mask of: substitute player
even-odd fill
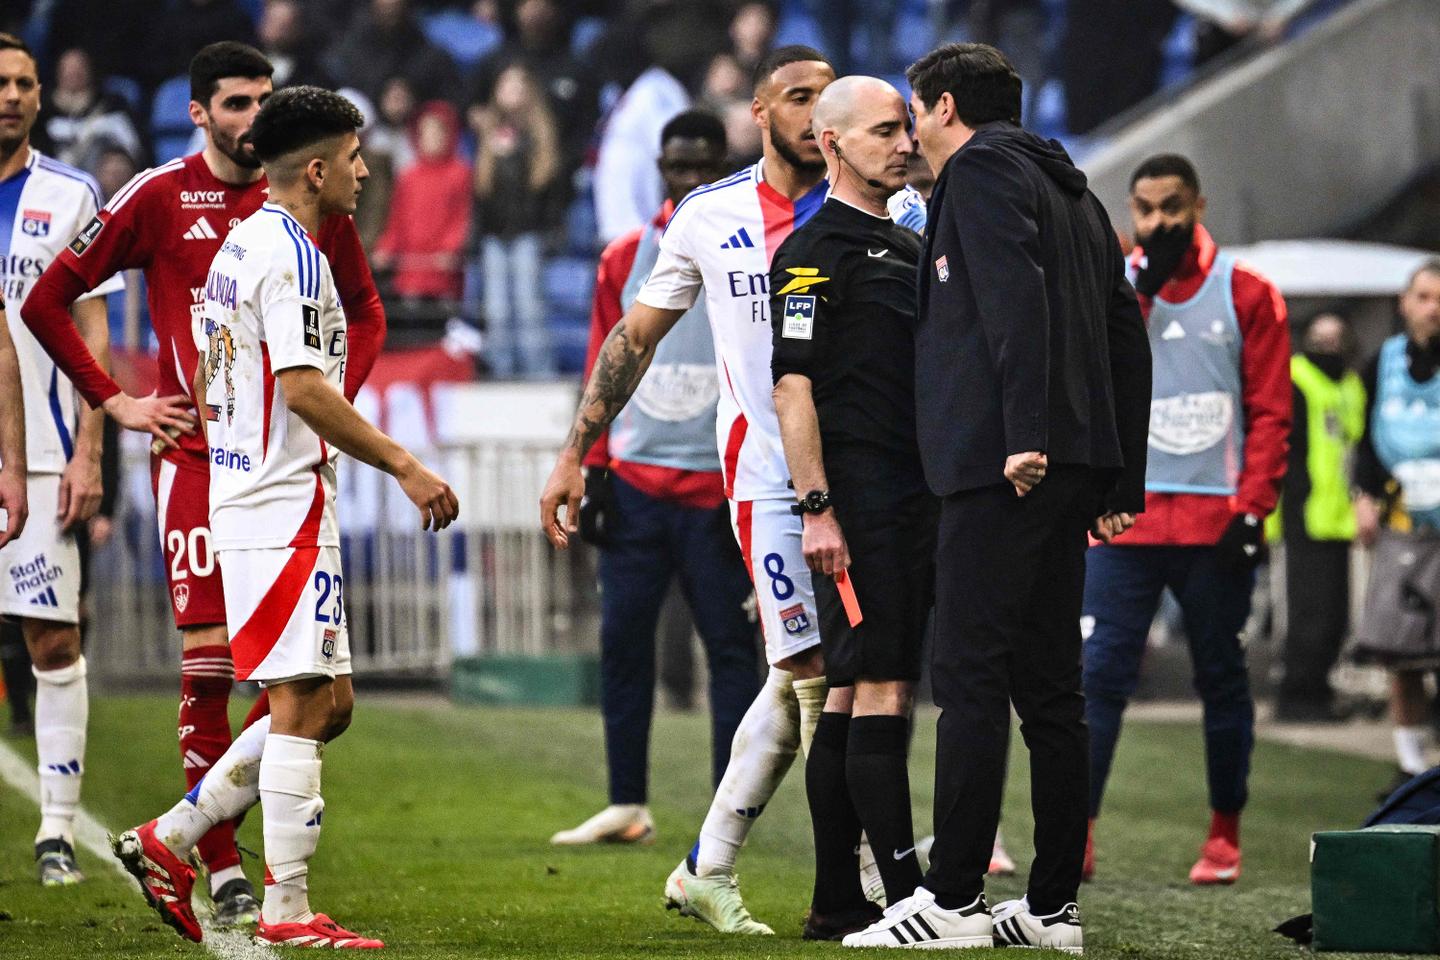
[[[270,179],[270,201],[231,231],[206,277],[203,336],[208,350],[197,378],[209,449],[211,526],[224,579],[224,601],[238,679],[263,682],[270,694],[271,713],[238,738],[213,771],[169,813],[115,839],[114,850],[168,924],[196,942],[202,937],[188,898],[195,872],[182,858],[213,824],[232,817],[259,799],[263,812],[266,889],[256,939],[260,943],[335,948],[381,947],[381,942],[357,936],[308,906],[307,865],[318,843],[324,804],[320,794],[322,745],[348,727],[353,697],[336,511],[336,460],[342,452],[391,474],[420,511],[423,529],[444,529],[458,514],[458,502],[446,483],[359,415],[343,395],[347,358],[347,322],[328,260],[313,241],[327,216],[352,214],[366,170],[356,134],[364,119],[348,99],[317,87],[297,86],[275,93],[255,119],[249,138]]]
[[[202,314],[207,271],[229,230],[260,208],[269,188],[259,162],[244,138],[264,100],[272,93],[271,64],[258,50],[237,42],[221,42],[204,47],[190,62],[191,118],[205,133],[206,145],[200,152],[143,172],[117,193],[44,276],[23,313],[27,324],[92,406],[102,406],[123,425],[161,435],[180,422],[178,412],[188,401],[197,355],[192,329]],[[234,672],[225,626],[222,584],[209,529],[207,448],[200,434],[183,434],[152,462],[152,480],[174,621],[183,634],[178,746],[188,787],[193,787],[229,746],[231,735],[227,708]],[[160,347],[160,400],[129,398],[93,361],[64,314],[68,304],[106,276],[129,267],[144,270],[152,319]],[[345,394],[353,399],[377,357],[386,331],[383,311],[352,220],[339,214],[325,219],[316,234],[319,246],[333,264],[350,331]],[[260,907],[242,870],[231,824],[222,823],[198,847],[209,873],[218,926],[253,923]]]
[[[81,790],[88,712],[85,660],[81,653],[78,619],[80,560],[73,532],[97,511],[101,494],[100,468],[103,416],[97,410],[79,416],[73,388],[19,320],[36,280],[99,208],[98,187],[88,175],[40,154],[28,144],[41,100],[37,61],[22,40],[0,33],[0,252],[0,272],[19,369],[25,417],[25,481],[31,518],[18,537],[0,549],[0,567],[7,575],[0,613],[19,619],[36,677],[35,724],[41,795],[41,823],[34,842],[39,881],[46,886],[70,885],[83,879],[74,859],[72,825]],[[84,340],[102,364],[108,357],[108,328],[104,294],[122,288],[120,279],[97,275],[94,293],[75,304],[65,321],[78,341]]]

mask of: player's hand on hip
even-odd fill
[[[578,534],[580,508],[585,492],[585,484],[579,464],[569,454],[562,454],[548,480],[540,498],[540,517],[542,529],[552,545],[558,549],[567,549],[572,534]],[[564,521],[560,520],[559,511],[562,506],[566,509]]]
[[[439,476],[412,457],[408,468],[397,475],[397,480],[405,494],[419,510],[423,529],[438,531],[450,525],[458,517],[458,499],[448,484]]]
[[[123,427],[139,432],[148,433],[156,438],[161,448],[179,448],[174,438],[180,435],[194,433],[196,421],[190,412],[192,403],[185,395],[158,397],[158,391],[145,397],[133,398],[122,392],[108,399],[103,405],[104,411]]]
[[[88,521],[98,510],[102,498],[103,488],[98,457],[77,454],[69,461],[61,475],[56,519],[62,530],[67,532],[77,525]]]
[[[20,536],[28,517],[28,507],[26,479],[23,471],[0,469],[0,507],[6,511],[6,520],[5,529],[0,532],[0,548]]]
[[[804,528],[802,538],[802,549],[807,565],[812,572],[833,576],[847,569],[851,561],[846,540],[832,508],[821,513],[804,515]]]
[[[1133,514],[1122,512],[1118,513],[1108,513],[1097,518],[1093,527],[1092,532],[1096,539],[1107,544],[1135,525],[1135,518]]]
[[[1010,455],[1007,459],[1004,470],[1004,476],[1014,487],[1018,497],[1025,497],[1045,476],[1048,464],[1046,454],[1036,451]]]

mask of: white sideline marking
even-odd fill
[[[204,931],[203,947],[221,960],[274,960],[275,954],[243,933],[233,930],[219,931],[212,927],[213,910],[209,897],[196,897],[196,912]],[[108,866],[136,887],[131,889],[138,896],[138,885],[111,852],[107,829],[81,806],[76,813],[74,832],[76,842],[96,860]],[[0,741],[0,779],[38,806],[40,797],[38,774],[32,766],[8,744]],[[166,926],[166,934],[178,936]]]

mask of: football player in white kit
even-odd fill
[[[542,526],[555,547],[565,548],[576,528],[584,486],[580,468],[583,456],[630,397],[644,373],[659,341],[704,291],[720,372],[717,442],[737,540],[754,583],[770,669],[764,686],[737,729],[730,761],[691,854],[671,873],[665,888],[666,904],[728,933],[771,934],[771,928],[753,919],[743,904],[733,872],[738,850],[802,747],[806,753],[827,695],[811,577],[802,552],[802,519],[792,511],[797,492],[791,489],[772,397],[769,268],[777,246],[820,207],[826,196],[825,165],[811,130],[812,105],[836,74],[822,53],[806,46],[775,49],[756,69],[752,112],[762,132],[763,156],[759,163],[690,193],[678,207],[661,241],[658,261],[635,303],[604,342],[569,437],[540,501]],[[800,294],[819,287],[828,278],[797,275],[786,289]],[[893,204],[915,217],[916,195],[901,193]]]
[[[9,320],[24,398],[25,448],[16,465],[24,469],[30,518],[23,531],[0,549],[0,568],[7,574],[0,598],[0,614],[18,619],[34,666],[36,743],[41,794],[41,820],[34,847],[39,879],[44,886],[67,886],[83,879],[74,859],[72,826],[83,780],[88,706],[85,659],[81,652],[79,625],[80,556],[74,533],[99,506],[103,412],[94,409],[80,413],[72,383],[59,371],[21,320],[20,311],[37,278],[99,210],[98,187],[89,175],[38,153],[28,143],[41,101],[37,61],[22,40],[0,33],[0,294],[10,307]],[[105,364],[108,354],[108,327],[104,295],[123,288],[119,276],[110,278],[73,306],[73,316],[91,350]]]
[[[320,792],[322,747],[349,726],[353,697],[335,497],[335,463],[340,452],[392,474],[420,512],[423,528],[441,530],[457,516],[458,500],[445,482],[359,415],[343,395],[347,326],[328,262],[313,241],[324,216],[353,213],[365,170],[356,133],[364,119],[349,100],[318,87],[296,86],[276,92],[257,115],[249,136],[270,182],[270,201],[232,230],[208,272],[195,395],[202,397],[210,459],[210,525],[223,573],[226,615],[237,678],[264,682],[270,694],[271,714],[247,729],[188,795],[166,814],[115,839],[114,850],[164,920],[193,941],[203,938],[189,901],[195,873],[184,858],[215,822],[233,817],[259,800],[263,812],[266,888],[255,939],[261,943],[333,948],[374,948],[384,944],[349,932],[308,905],[307,863],[317,846],[324,805]]]

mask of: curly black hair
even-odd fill
[[[365,123],[363,113],[349,100],[336,92],[313,86],[301,85],[281,89],[269,97],[257,115],[247,136],[261,162],[267,163],[292,152],[337,136],[358,131]]]

